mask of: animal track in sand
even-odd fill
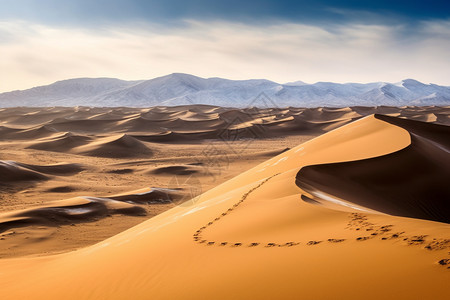
[[[447,269],[450,269],[450,259],[446,258],[447,259],[442,259],[439,261],[438,262],[439,265],[443,266],[447,266]]]
[[[417,245],[424,245],[427,241],[427,235],[419,235],[409,236],[403,231],[397,231],[393,232],[394,228],[393,224],[379,225],[369,222],[368,216],[360,213],[350,213],[350,220],[344,229],[354,230],[365,234],[366,235],[356,237],[356,241],[361,242],[376,238],[383,240],[402,240],[408,245],[412,246]],[[259,247],[270,248],[289,247],[301,245],[302,243],[298,241],[297,242],[291,241],[284,243],[268,242],[270,243],[253,242],[246,244],[239,242],[227,242],[209,241],[203,238],[202,234],[207,229],[231,213],[241,205],[249,196],[249,195],[279,174],[276,174],[265,179],[242,195],[240,200],[229,208],[219,216],[215,218],[204,226],[200,227],[193,235],[193,240],[200,244],[204,244],[208,246],[218,246],[223,247],[228,246],[233,248],[246,246],[245,247],[249,248]],[[450,239],[434,239],[427,243],[424,249],[431,250],[442,250],[450,248]],[[442,266],[446,266],[450,270],[450,259],[444,258],[437,263]],[[343,243],[345,239],[328,238],[326,241],[330,243]],[[310,246],[321,244],[323,241],[310,240],[303,244]]]
[[[208,246],[212,246],[216,245],[221,246],[238,247],[245,246],[250,248],[255,247],[263,247],[267,248],[280,247],[288,247],[297,246],[301,244],[301,242],[290,241],[284,243],[268,242],[270,243],[252,242],[244,245],[243,243],[239,242],[227,242],[209,241],[203,238],[202,234],[206,229],[222,219],[228,215],[236,209],[247,199],[250,194],[263,185],[271,179],[280,174],[276,174],[267,178],[262,181],[256,186],[252,188],[248,191],[242,195],[241,199],[230,208],[229,208],[219,216],[215,218],[194,232],[193,237],[194,242],[201,244],[205,244]],[[330,238],[326,240],[331,243],[340,243],[346,240],[343,239]],[[310,241],[304,244],[308,245],[316,245],[324,241]]]
[[[426,245],[422,248],[432,251],[450,249],[450,239],[440,239],[434,238],[430,241],[427,242],[428,235],[407,235],[404,231],[391,233],[395,225],[387,225],[379,226],[372,223],[368,222],[368,217],[359,213],[352,213],[351,218],[346,228],[352,230],[367,232],[373,232],[367,236],[360,236],[356,238],[356,241],[364,241],[381,236],[381,240],[390,240],[399,239],[407,245],[410,246],[419,246]],[[450,269],[450,259],[446,258],[438,261],[438,264],[442,266],[447,266],[447,269]]]
[[[305,245],[311,246],[312,245],[316,245],[322,242],[323,241],[310,241]]]
[[[450,248],[450,239],[433,239],[432,241],[427,244],[424,248],[428,250],[443,250],[449,248]]]

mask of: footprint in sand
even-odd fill
[[[433,241],[432,241],[425,246],[424,248],[428,250],[443,250],[449,248],[450,248],[450,239],[433,239]]]
[[[447,269],[450,269],[450,259],[440,259],[442,260],[438,261],[438,264],[442,266],[447,266]]]
[[[311,241],[307,242],[308,247],[309,246],[314,245],[316,245],[322,242],[323,241]]]
[[[419,235],[417,236],[413,236],[410,238],[406,238],[403,240],[408,242],[406,243],[409,245],[420,245],[424,243],[425,241],[425,237],[428,235]]]
[[[345,241],[345,239],[328,239],[327,241],[331,243],[339,243]]]

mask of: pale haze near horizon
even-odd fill
[[[133,15],[131,19],[115,21],[116,16],[111,16],[111,21],[85,25],[82,21],[64,23],[61,19],[51,22],[4,13],[8,16],[0,19],[0,92],[29,88],[52,83],[59,80],[83,77],[108,77],[129,80],[143,80],[178,72],[204,77],[219,77],[231,79],[266,79],[281,83],[300,81],[310,83],[325,81],[341,83],[352,82],[364,83],[381,81],[395,83],[407,78],[411,78],[427,83],[450,85],[450,22],[448,18],[432,18],[411,14],[409,22],[384,20],[382,15],[358,11],[337,11],[338,15],[344,15],[345,21],[337,21],[332,18],[323,22],[304,22],[305,17],[296,19],[289,18],[288,12],[282,11],[278,15],[266,16],[262,13],[259,22],[231,19],[229,15],[213,18],[191,18],[175,15],[176,22],[158,22],[152,17],[138,19]],[[75,14],[81,4],[68,6],[66,13],[69,17]],[[42,2],[26,1],[30,3],[48,3],[54,6],[56,2],[48,0]],[[45,7],[38,7],[35,14],[44,12]],[[374,22],[367,22],[360,17],[374,18]],[[77,13],[84,17],[87,8]],[[217,13],[217,8],[209,7],[212,13]],[[325,13],[321,9],[316,18]],[[173,6],[167,10],[172,12]]]

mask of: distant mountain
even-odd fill
[[[284,107],[288,106],[307,107],[327,106],[338,107],[361,105],[362,106],[372,106],[389,105],[393,106],[416,105],[450,105],[450,87],[431,84],[425,84],[412,79],[407,79],[395,84],[382,82],[363,84],[352,83],[342,84],[327,82],[321,82],[310,84],[299,81],[281,84],[267,80],[230,80],[219,78],[202,78],[186,74],[176,73],[148,80],[136,81],[125,81],[117,79],[103,78],[84,78],[59,81],[49,85],[32,88],[27,90],[0,93],[0,107],[29,106],[91,106],[112,107],[117,106],[146,107],[159,105],[168,106],[195,104],[201,104],[234,107],[256,106],[261,107],[273,106]]]

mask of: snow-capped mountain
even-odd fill
[[[395,84],[382,82],[364,84],[352,83],[342,84],[327,82],[321,82],[310,84],[299,81],[281,84],[267,80],[231,80],[219,78],[202,78],[186,74],[177,73],[148,80],[136,81],[125,81],[117,79],[103,78],[90,78],[72,79],[56,82],[50,85],[37,87],[26,90],[0,93],[0,107],[31,106],[100,106],[108,107],[117,106],[144,107],[162,105],[167,106],[201,104],[234,107],[259,106],[273,106],[284,107],[288,106],[305,107],[330,106],[339,107],[356,105],[369,106],[390,105],[394,106],[413,105],[450,105],[450,87],[431,84],[424,84],[412,79],[407,79]]]

